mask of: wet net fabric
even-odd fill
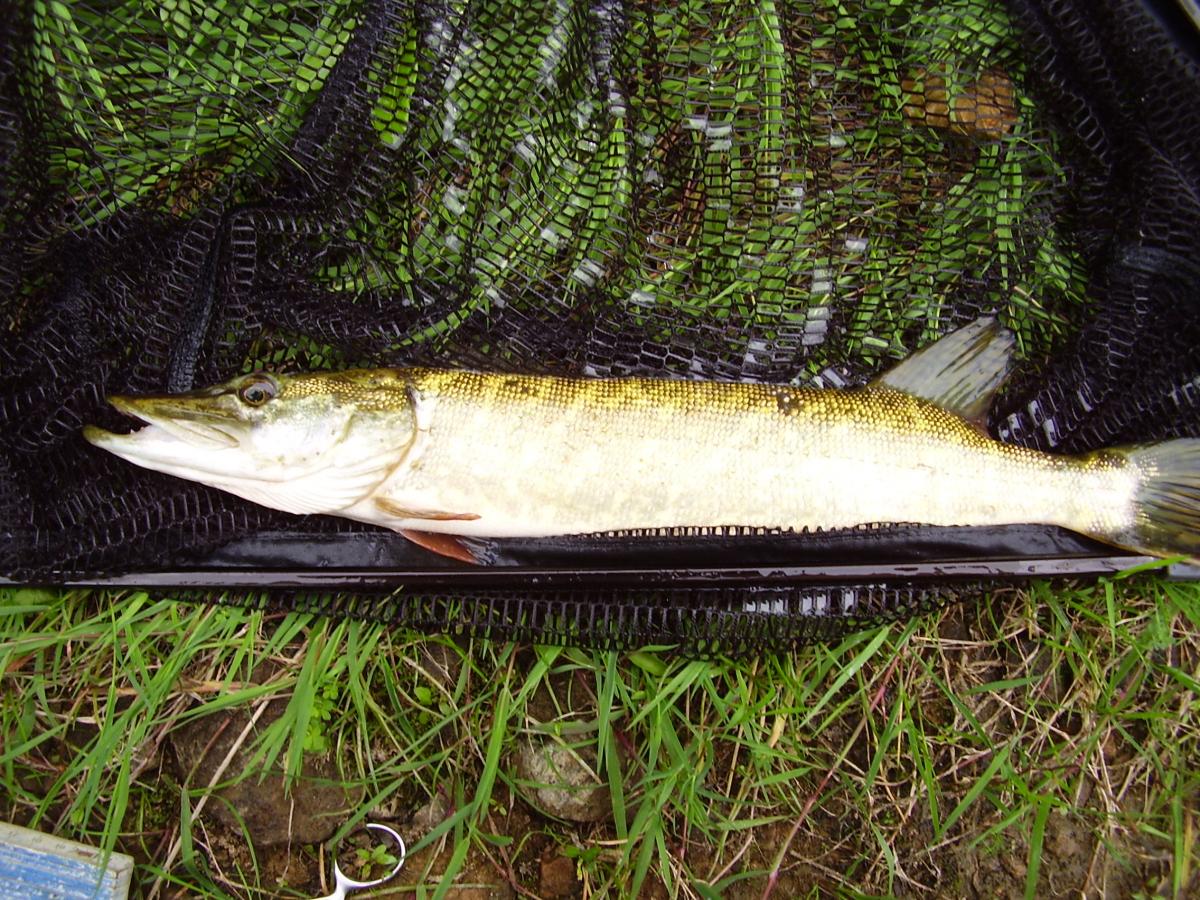
[[[1005,440],[1068,452],[1200,432],[1200,60],[1196,28],[1174,2],[988,0],[647,3],[358,2],[112,3],[23,0],[0,27],[0,573],[31,581],[169,567],[256,534],[324,535],[368,530],[337,519],[287,517],[201,486],[134,468],[82,442],[82,425],[121,426],[105,394],[188,389],[256,369],[432,364],[508,371],[758,380],[838,387],[860,383],[928,341],[984,313],[996,313],[1019,334],[1020,366],[993,412],[992,429]],[[706,610],[710,594],[666,594],[664,609]],[[908,614],[921,605],[896,600],[874,606],[872,616]],[[521,614],[544,621],[531,593]],[[574,598],[570,610],[613,605]],[[642,638],[662,636],[650,617]]]

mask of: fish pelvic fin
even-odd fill
[[[398,531],[406,539],[423,548],[443,556],[473,565],[483,565],[489,561],[485,555],[461,537],[450,534],[437,533],[406,529]]]
[[[1200,438],[1184,438],[1157,443],[1116,448],[1105,453],[1122,456],[1140,472],[1140,479],[1135,491],[1132,524],[1125,532],[1102,538],[1118,545],[1160,557],[1184,556],[1193,564],[1200,563]]]
[[[1000,325],[996,317],[983,317],[945,336],[914,354],[875,380],[871,385],[886,387],[921,398],[947,410],[979,427],[984,427],[994,396],[1007,377],[1015,341],[1013,333]]]

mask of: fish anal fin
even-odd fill
[[[982,429],[995,395],[1007,376],[1015,341],[1013,333],[1001,325],[995,317],[983,317],[945,336],[914,354],[872,382],[872,386],[885,387],[919,397],[953,413]]]
[[[404,508],[388,498],[376,498],[374,502],[380,510],[399,519],[423,519],[437,521],[472,521],[480,518],[479,514],[467,513],[455,513],[433,510],[417,510]]]
[[[398,532],[404,537],[421,547],[443,556],[474,565],[481,565],[486,561],[475,554],[469,545],[460,538],[454,535],[444,534],[414,530],[403,529]]]

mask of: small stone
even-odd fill
[[[448,796],[440,790],[435,792],[428,802],[414,813],[409,823],[414,832],[423,835],[441,823],[452,814],[452,809]]]
[[[578,884],[575,864],[569,859],[557,853],[543,856],[540,863],[540,885],[539,896],[547,900],[560,900],[571,896],[575,893]]]
[[[595,772],[596,757],[594,748],[588,745],[572,748],[547,740],[531,738],[524,741],[517,753],[517,787],[526,800],[545,813],[557,818],[583,823],[597,822],[612,817],[611,797],[607,786]]]
[[[417,648],[418,662],[418,670],[438,685],[448,691],[453,691],[462,669],[462,655],[441,641],[429,640],[420,643]]]

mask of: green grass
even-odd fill
[[[363,799],[341,830],[373,817],[397,822],[416,853],[400,879],[403,887],[443,896],[453,883],[488,883],[538,893],[539,859],[549,853],[570,859],[588,895],[762,896],[776,871],[773,896],[895,894],[1037,896],[1072,891],[1184,895],[1196,886],[1195,810],[1200,786],[1200,587],[1143,576],[1085,586],[1035,584],[901,625],[856,633],[835,644],[743,660],[678,658],[662,647],[612,653],[425,637],[373,625],[113,594],[6,591],[0,647],[0,790],[7,819],[135,855],[141,891],[155,884],[194,896],[302,896],[318,887],[319,853],[312,845],[238,853],[246,839],[211,816],[221,796],[174,764],[173,737],[195,719],[238,713],[237,728],[274,702],[283,712],[244,732],[255,753],[245,771],[225,771],[213,785],[283,769],[296,775],[305,759],[327,749]],[[520,799],[515,748],[534,737],[573,747],[611,789],[612,816],[592,826],[554,821]],[[416,825],[408,819],[432,798],[442,798],[442,813]]]

